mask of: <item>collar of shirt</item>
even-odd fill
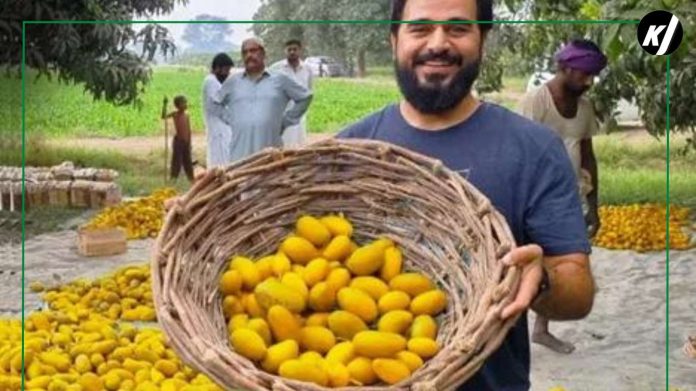
[[[291,65],[287,59],[285,59],[282,65],[285,68],[287,68],[295,70],[295,68]],[[300,59],[298,65],[296,69],[299,70],[305,69],[304,68],[304,62],[301,60]]]
[[[270,74],[267,69],[264,69],[264,70],[259,78],[254,81],[259,81],[266,77],[270,76]],[[248,78],[248,75],[246,71],[247,70],[243,71],[242,76],[244,78]]]

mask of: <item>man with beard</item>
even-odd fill
[[[203,95],[204,117],[207,133],[207,167],[211,168],[224,165],[230,162],[229,157],[230,147],[232,136],[230,127],[222,120],[223,115],[221,105],[215,104],[214,99],[223,82],[228,78],[231,69],[234,65],[232,60],[226,53],[219,53],[213,59],[211,67],[211,73],[206,76],[203,85]]]
[[[213,100],[225,108],[221,118],[231,125],[233,138],[231,144],[230,161],[237,161],[268,147],[282,147],[281,134],[290,126],[297,125],[308,108],[312,98],[312,92],[286,75],[278,72],[270,72],[265,69],[265,47],[259,38],[248,38],[242,44],[242,56],[245,68],[244,72],[231,76],[223,84]],[[294,104],[291,109],[285,110],[291,100]]]
[[[536,89],[525,95],[520,104],[521,113],[527,117],[543,124],[555,131],[562,139],[573,166],[589,236],[593,237],[599,228],[597,163],[593,150],[591,137],[598,131],[597,120],[592,103],[582,95],[592,86],[594,77],[600,73],[608,61],[596,44],[587,40],[574,40],[561,48],[556,54],[557,71],[553,79]],[[559,353],[570,353],[575,349],[572,344],[558,339],[548,331],[548,319],[538,314],[531,339],[536,343],[543,345]]]
[[[522,282],[514,300],[499,313],[504,320],[522,314],[498,350],[489,357],[479,371],[461,386],[460,390],[482,391],[489,390],[521,391],[530,389],[530,351],[526,311],[530,307],[547,318],[557,320],[582,318],[590,312],[595,294],[588,256],[591,249],[587,237],[572,167],[559,137],[547,128],[497,105],[477,100],[471,93],[471,86],[478,75],[485,38],[492,25],[465,23],[472,20],[489,21],[493,19],[492,0],[392,0],[392,20],[406,22],[392,24],[390,35],[397,78],[404,100],[371,115],[341,132],[338,137],[372,139],[390,142],[438,159],[451,169],[466,174],[468,180],[484,193],[505,217],[519,246],[502,259],[505,264],[521,268]]]
[[[312,74],[308,66],[305,65],[301,58],[303,49],[300,41],[296,39],[292,39],[287,41],[285,45],[286,59],[279,67],[279,71],[292,78],[301,85],[311,91],[312,89]],[[284,147],[295,147],[304,145],[306,138],[306,115],[303,115],[299,124],[292,126],[285,130],[282,137]],[[292,109],[293,104],[291,101],[287,109]]]

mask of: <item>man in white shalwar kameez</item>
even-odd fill
[[[232,140],[232,131],[229,125],[223,121],[224,115],[224,109],[219,105],[214,103],[213,99],[223,83],[227,78],[234,64],[231,58],[225,53],[219,53],[214,57],[211,68],[211,73],[204,78],[203,89],[204,119],[207,132],[207,168],[227,165],[231,162],[230,151],[230,147]]]
[[[305,65],[301,58],[303,49],[300,40],[292,39],[285,44],[286,59],[277,70],[293,79],[299,84],[311,91],[313,78],[312,74],[309,67]],[[283,147],[296,147],[303,146],[306,142],[307,135],[306,124],[307,120],[306,114],[302,116],[299,124],[288,127],[282,135]],[[290,101],[288,109],[292,108],[294,103]]]

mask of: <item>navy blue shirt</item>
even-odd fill
[[[588,240],[575,178],[571,163],[560,138],[547,128],[495,104],[483,102],[465,122],[440,131],[429,131],[416,128],[408,124],[401,114],[398,105],[391,105],[342,131],[338,138],[375,139],[392,143],[440,160],[449,168],[458,172],[488,197],[492,203],[505,217],[518,245],[532,243],[540,244],[546,255],[559,255],[578,252],[589,253],[591,248]],[[529,389],[530,353],[526,314],[523,314],[509,333],[503,344],[484,364],[479,372],[458,389],[470,391],[520,391]]]

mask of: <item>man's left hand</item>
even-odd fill
[[[542,280],[543,273],[542,264],[543,252],[540,246],[533,244],[520,247],[514,249],[503,258],[503,262],[507,265],[519,267],[522,269],[522,274],[519,288],[513,301],[504,308],[501,313],[501,318],[505,320],[515,316],[523,312],[529,308],[536,297]]]

